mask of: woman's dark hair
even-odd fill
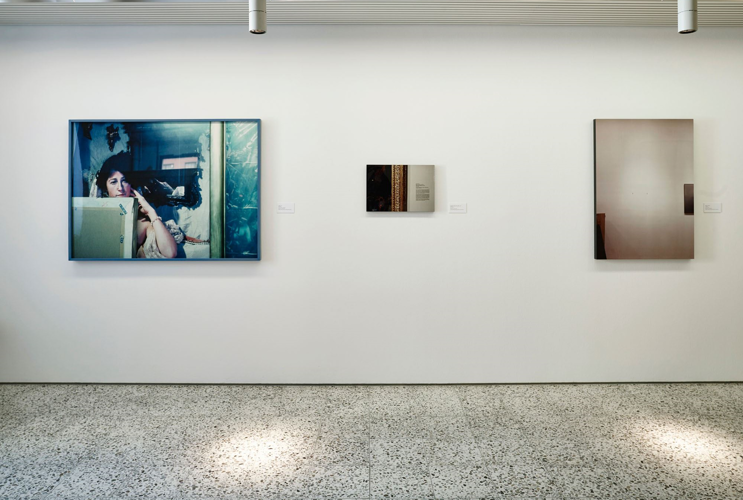
[[[101,195],[105,197],[108,196],[107,181],[114,172],[118,172],[125,173],[131,171],[132,159],[132,155],[127,152],[121,152],[108,158],[103,164],[97,176],[96,184],[101,191]]]

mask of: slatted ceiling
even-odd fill
[[[624,0],[533,0],[518,1],[480,0],[407,0],[385,1],[363,0],[268,0],[268,25],[289,24],[413,25],[418,24],[526,25],[613,26],[677,26],[677,4],[675,0],[662,1]],[[32,3],[0,0],[0,25],[153,25],[176,24],[248,24],[248,2],[155,2],[151,1],[98,3],[44,2]],[[699,1],[699,27],[743,27],[743,0]]]

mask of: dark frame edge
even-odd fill
[[[593,192],[594,202],[593,206],[594,208],[592,218],[594,237],[594,260],[599,260],[599,249],[598,234],[597,221],[597,163],[596,165],[597,157],[596,148],[597,144],[596,139],[596,133],[597,119],[593,119]]]
[[[68,198],[67,202],[68,206],[68,262],[73,261],[72,248],[72,197],[73,193],[72,154],[72,146],[73,142],[72,135],[73,120],[68,120],[68,170]]]
[[[258,138],[258,226],[257,249],[257,256],[256,261],[261,261],[262,257],[262,253],[261,249],[262,243],[262,209],[261,211],[262,203],[262,119],[256,119],[258,128],[257,132]]]

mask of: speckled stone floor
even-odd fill
[[[622,499],[682,498],[743,499],[743,384],[412,386],[214,386],[16,385],[0,385],[0,498],[13,500],[158,499],[181,500],[330,499],[483,499],[487,498]]]

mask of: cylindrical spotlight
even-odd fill
[[[698,27],[697,8],[697,0],[678,0],[678,32],[681,34],[688,34],[696,32]]]
[[[266,0],[249,0],[249,31],[254,34],[264,34],[266,31]]]

